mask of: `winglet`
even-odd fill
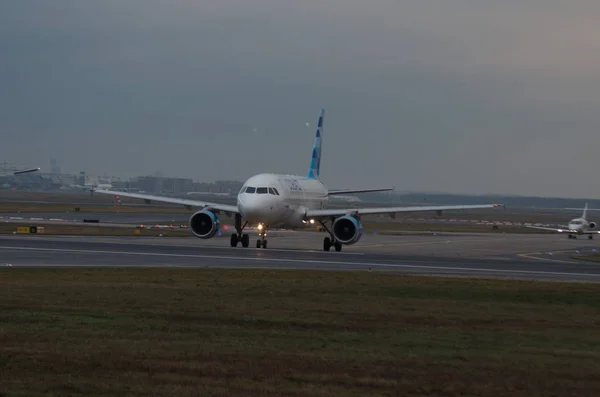
[[[312,154],[309,171],[307,177],[311,179],[319,179],[322,142],[323,124],[325,109],[321,109],[320,118],[319,116]]]

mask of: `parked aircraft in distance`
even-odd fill
[[[588,239],[593,239],[593,235],[600,233],[597,223],[588,221],[587,218],[588,204],[586,203],[581,217],[575,218],[569,221],[568,225],[561,228],[553,228],[537,226],[528,226],[526,227],[537,229],[555,231],[561,233],[567,233],[568,239],[576,239],[578,235],[588,235]]]
[[[320,172],[324,112],[323,108],[319,117],[309,170],[306,176],[265,173],[255,175],[246,180],[238,194],[236,205],[229,205],[209,202],[108,190],[95,190],[96,193],[143,199],[147,201],[158,201],[202,208],[191,216],[189,223],[193,234],[202,239],[209,239],[216,235],[220,226],[219,214],[223,213],[229,216],[234,216],[236,232],[231,235],[230,243],[233,248],[239,243],[244,247],[249,247],[249,235],[243,232],[247,225],[255,225],[260,234],[255,247],[267,248],[267,230],[271,227],[298,229],[318,221],[330,236],[324,238],[323,249],[328,252],[332,246],[337,251],[341,251],[343,245],[351,245],[359,241],[363,233],[361,217],[365,215],[378,214],[393,214],[401,212],[413,212],[478,209],[493,208],[502,206],[499,204],[438,206],[347,208],[324,208],[331,196],[345,196],[357,193],[394,190],[393,188],[371,189],[329,190],[319,178]]]

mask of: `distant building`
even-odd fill
[[[135,178],[129,183],[131,188],[134,188],[146,192],[168,194],[174,194],[176,195],[194,191],[194,181],[190,178],[174,178],[151,176],[142,176]]]

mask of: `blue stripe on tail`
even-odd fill
[[[316,136],[315,137],[310,166],[309,171],[307,177],[311,179],[319,179],[321,154],[322,141],[323,123],[325,110],[322,108],[320,115],[317,126]]]

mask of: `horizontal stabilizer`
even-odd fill
[[[379,188],[375,189],[369,189],[347,190],[333,190],[328,192],[328,195],[332,196],[337,195],[342,195],[358,193],[376,192],[389,191],[394,190],[394,188]]]

